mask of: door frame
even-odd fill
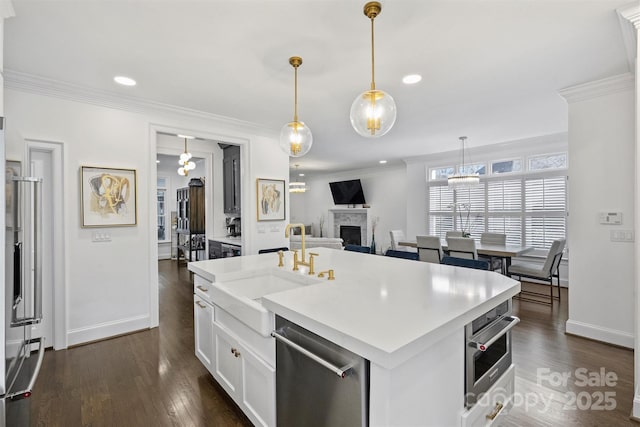
[[[32,152],[43,152],[51,155],[52,165],[53,211],[53,234],[52,245],[54,250],[52,264],[54,269],[52,294],[53,300],[53,348],[57,350],[67,348],[67,320],[65,279],[68,268],[67,264],[66,247],[67,249],[64,216],[65,197],[64,186],[64,143],[60,142],[32,139],[25,139],[25,164],[30,164]]]
[[[158,153],[171,154],[171,149],[168,153],[162,148],[158,149],[157,138],[159,133],[178,135],[190,135],[209,140],[239,145],[241,150],[241,190],[244,204],[244,199],[249,192],[249,180],[244,178],[244,171],[248,170],[249,146],[249,139],[207,131],[186,128],[152,123],[149,127],[149,156],[147,160],[149,188],[155,191],[148,191],[148,204],[155,213],[157,175],[156,158]],[[158,248],[156,239],[149,238],[148,256],[149,262],[148,270],[149,284],[149,328],[159,327],[159,301]],[[211,153],[199,152],[192,152],[193,156],[207,158],[208,176],[212,176],[213,166],[213,157]],[[148,225],[148,236],[153,236],[157,231],[157,220],[149,220]],[[247,229],[244,216],[241,221],[243,234]],[[209,200],[206,210],[212,211],[212,204]],[[182,151],[181,146],[177,146],[176,151],[179,155]],[[206,227],[211,227],[212,223],[207,223]],[[249,240],[242,238],[245,243]],[[210,199],[205,196],[205,200]]]

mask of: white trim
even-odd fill
[[[640,5],[636,0],[635,2],[628,4],[617,9],[616,10],[618,17],[624,44],[627,56],[627,60],[630,70],[634,73],[637,53],[636,48],[637,38],[636,29],[640,27]]]
[[[631,333],[577,321],[569,319],[566,323],[566,331],[567,333],[579,336],[632,349],[634,348],[634,335]]]
[[[636,391],[634,395],[632,411],[631,418],[637,421],[640,421],[640,389],[636,388]]]
[[[4,19],[8,18],[15,17],[15,12],[12,1],[10,0],[3,0],[1,1],[0,2],[0,19]]]
[[[251,130],[259,134],[272,135],[278,131],[254,123],[206,112],[143,99],[127,96],[120,94],[38,76],[9,69],[5,69],[3,74],[5,89],[10,89],[89,104],[137,113],[153,114],[158,112],[167,113],[214,121],[221,125],[228,125],[245,131]]]
[[[563,97],[568,103],[578,102],[625,91],[632,91],[635,87],[635,80],[633,74],[629,73],[618,75],[590,82],[569,87],[559,90],[559,95]]]
[[[52,245],[54,249],[53,260],[54,270],[52,300],[54,317],[53,321],[53,333],[54,337],[53,346],[55,350],[67,348],[66,334],[68,322],[67,315],[66,271],[68,271],[67,235],[65,231],[65,223],[64,206],[68,206],[64,198],[65,178],[64,143],[60,142],[31,139],[25,138],[25,158],[29,160],[32,149],[50,153],[52,157],[53,195],[53,200],[58,202],[54,203],[53,220],[54,224]]]
[[[80,344],[103,339],[144,329],[148,329],[150,320],[148,315],[139,316],[102,323],[86,327],[68,330],[67,341],[69,346]]]

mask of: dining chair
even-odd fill
[[[290,249],[287,247],[277,247],[279,248],[274,248],[260,249],[258,252],[258,254],[268,253],[277,252],[281,250],[283,251],[287,251]]]
[[[480,243],[484,245],[493,245],[506,246],[506,234],[502,233],[486,232],[482,232],[480,239]],[[504,265],[502,257],[499,257],[487,255],[478,255],[478,259],[480,259],[488,261],[490,265],[490,269],[494,271],[499,270],[504,273]]]
[[[470,268],[478,269],[483,270],[489,270],[490,265],[488,261],[482,260],[475,260],[466,258],[462,258],[446,256],[442,260],[442,264]]]
[[[385,256],[400,258],[411,260],[418,260],[418,253],[416,252],[399,251],[397,250],[390,249],[386,251]]]
[[[458,258],[477,259],[477,255],[475,241],[474,239],[462,237],[447,237],[447,248],[449,256]]]
[[[447,231],[445,235],[446,240],[447,239],[450,237],[463,237],[463,232],[461,231]]]
[[[370,254],[371,252],[371,248],[367,246],[363,246],[351,244],[347,244],[344,248],[345,251],[350,251],[364,253]]]
[[[435,263],[441,263],[443,253],[440,238],[437,236],[417,236],[416,240],[417,240],[418,257],[420,261]]]
[[[550,290],[549,295],[540,292],[526,291],[521,291],[521,294],[534,296],[549,297],[549,303],[540,300],[527,298],[520,298],[528,301],[552,305],[554,298],[560,301],[561,297],[560,286],[559,267],[562,257],[564,248],[566,243],[565,239],[558,240],[554,240],[548,253],[544,263],[542,266],[538,264],[523,262],[512,263],[509,267],[507,273],[510,277],[517,276],[519,281],[524,277],[549,282]],[[553,295],[553,278],[555,277],[557,281],[558,295],[557,297]]]
[[[393,250],[397,250],[395,251],[402,250],[397,243],[405,240],[405,236],[403,231],[401,230],[390,230],[391,248]]]

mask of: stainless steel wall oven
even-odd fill
[[[511,330],[520,320],[516,316],[511,316],[512,308],[512,301],[508,300],[469,323],[465,328],[465,403],[467,407],[473,406],[479,399],[506,371],[512,363],[512,355]]]

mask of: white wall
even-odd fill
[[[572,285],[569,295],[569,319],[566,325],[567,332],[632,348],[634,333],[634,267],[635,251],[633,242],[612,242],[610,235],[611,231],[625,230],[634,231],[635,121],[634,79],[628,74],[583,85],[561,91],[569,105],[569,145],[570,161],[569,204],[570,214],[568,243],[571,250],[569,273]],[[617,226],[599,224],[599,212],[622,212],[624,224]]]
[[[406,230],[406,211],[408,190],[404,165],[388,167],[384,166],[374,169],[358,170],[333,174],[325,174],[313,176],[305,175],[305,182],[309,188],[308,192],[291,195],[291,210],[292,222],[314,225],[314,235],[319,235],[319,217],[324,214],[325,220],[323,232],[323,237],[339,237],[333,235],[333,230],[329,230],[329,209],[335,208],[329,186],[329,182],[356,179],[361,179],[365,199],[370,206],[368,214],[371,218],[379,216],[379,221],[375,235],[377,252],[386,250],[390,245],[389,230],[394,229]],[[370,228],[366,235],[371,236]],[[369,246],[370,241],[362,244]]]
[[[101,98],[91,99],[91,104],[69,99],[86,99],[74,93],[61,93],[60,87],[50,88],[52,96],[40,96],[38,86],[16,88],[10,85],[5,90],[6,113],[10,118],[7,129],[7,154],[16,159],[24,159],[24,139],[60,141],[64,144],[65,183],[64,187],[66,285],[63,291],[68,302],[66,340],[68,345],[76,344],[158,325],[157,294],[157,256],[155,211],[156,165],[156,147],[155,128],[168,128],[205,137],[244,144],[244,163],[242,167],[243,204],[251,213],[256,211],[255,178],[260,177],[286,179],[288,172],[288,158],[279,148],[275,134],[261,130],[252,125],[200,113],[136,103],[130,109],[127,102],[110,99],[107,104],[118,108],[104,107]],[[137,227],[110,227],[112,242],[96,244],[91,241],[93,229],[81,229],[79,214],[79,168],[83,165],[129,168],[137,170]],[[284,222],[273,224],[274,228],[258,234],[255,214],[243,217],[246,253],[255,253],[258,247],[285,245]]]

